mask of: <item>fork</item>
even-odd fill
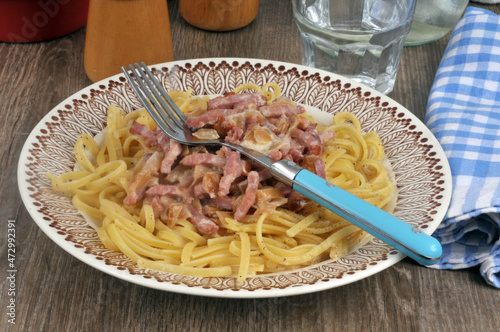
[[[147,111],[162,131],[172,139],[182,144],[188,145],[225,146],[247,156],[257,167],[269,169],[275,179],[289,186],[301,194],[309,198],[398,250],[421,264],[428,265],[435,264],[440,258],[442,254],[441,244],[434,238],[424,233],[418,228],[408,224],[389,213],[332,184],[324,179],[286,159],[275,162],[262,153],[220,139],[206,140],[199,140],[191,134],[198,129],[188,127],[185,122],[187,118],[167,93],[148,67],[143,63],[129,64],[130,73],[123,65],[122,70],[129,84]]]

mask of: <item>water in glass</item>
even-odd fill
[[[303,64],[309,66],[333,72],[374,88],[383,93],[389,93],[393,88],[406,35],[410,29],[414,0],[314,0],[293,0],[294,17],[302,37],[303,49]]]

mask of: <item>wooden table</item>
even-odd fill
[[[329,330],[352,331],[498,331],[500,324],[500,292],[484,282],[477,268],[455,271],[427,269],[407,259],[384,271],[361,281],[338,288],[307,295],[267,299],[218,299],[183,295],[155,290],[132,284],[107,275],[79,261],[52,242],[35,224],[21,201],[16,182],[16,169],[20,151],[29,133],[45,114],[68,96],[91,84],[83,68],[85,28],[67,36],[47,42],[27,44],[0,44],[0,110],[2,117],[0,136],[1,193],[2,215],[0,226],[1,246],[0,331],[120,331],[154,330],[233,331],[318,331]],[[290,1],[263,0],[256,21],[243,29],[227,33],[204,32],[190,26],[178,15],[178,1],[168,1],[176,60],[205,57],[245,57],[277,60],[301,64],[299,34],[292,17]],[[449,35],[441,40],[424,46],[405,48],[395,88],[390,96],[423,119],[433,77],[448,41]],[[7,223],[15,220],[17,278],[15,283],[16,325],[8,324],[9,284],[7,277]],[[481,6],[500,14],[500,5]]]

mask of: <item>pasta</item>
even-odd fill
[[[307,201],[295,210],[286,205],[287,199],[276,199],[277,188],[259,184],[256,199],[273,197],[275,204],[250,207],[250,212],[241,216],[219,209],[211,212],[218,229],[216,233],[205,234],[178,209],[175,200],[170,200],[168,214],[177,213],[174,221],[158,216],[151,202],[145,199],[129,204],[124,203],[131,195],[131,188],[139,181],[137,174],[144,171],[145,163],[152,162],[156,149],[150,146],[144,137],[130,132],[134,122],[152,131],[157,127],[145,110],[137,110],[127,114],[112,104],[108,111],[106,128],[103,132],[102,143],[87,134],[79,136],[74,147],[77,164],[74,171],[58,175],[48,173],[53,189],[72,197],[73,206],[96,223],[98,236],[106,248],[122,252],[140,267],[200,277],[236,277],[240,282],[253,275],[299,268],[329,259],[338,259],[371,238],[368,234],[324,208],[311,201]],[[312,159],[321,161],[324,166],[324,177],[332,183],[381,208],[391,211],[395,200],[395,187],[380,139],[375,132],[364,133],[356,116],[347,112],[338,112],[333,118],[332,125],[317,125],[318,134],[334,132],[336,137],[328,137],[323,143],[320,154],[313,158],[304,157],[303,167],[314,169]],[[183,111],[194,118],[208,108],[209,97],[193,97],[191,91],[172,91],[170,95]],[[241,85],[233,92],[254,91],[266,97],[267,105],[294,104],[282,96],[278,84],[270,83],[262,87],[252,84]],[[310,115],[293,115],[300,122],[314,123]],[[267,142],[266,148],[269,153],[279,152],[275,142]],[[190,209],[201,210],[201,202],[194,200]],[[184,154],[188,147],[181,147]]]

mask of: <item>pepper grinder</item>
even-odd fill
[[[94,82],[101,80],[121,72],[121,67],[136,62],[143,62],[151,64],[173,61],[173,51],[169,17],[167,5],[167,0],[90,0],[85,45],[84,64],[87,75]]]

